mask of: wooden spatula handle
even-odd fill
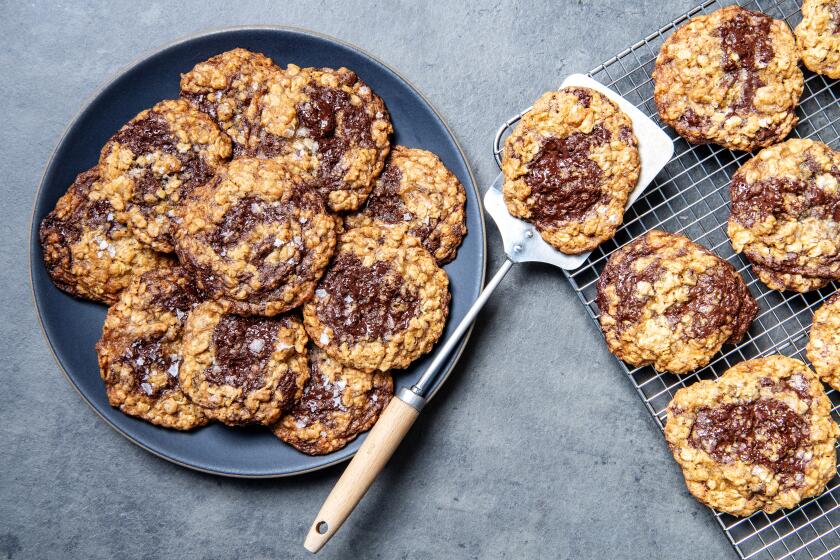
[[[358,451],[325,501],[307,535],[304,545],[309,552],[317,552],[338,530],[365,494],[370,486],[392,455],[418,416],[419,411],[396,396],[390,402]]]

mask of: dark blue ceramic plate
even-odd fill
[[[386,65],[354,47],[331,38],[296,29],[259,27],[227,29],[197,36],[171,44],[142,59],[101,88],[69,126],[47,165],[35,203],[30,242],[31,277],[35,301],[46,337],[62,370],[79,393],[107,423],[142,448],[180,465],[215,474],[244,477],[272,477],[294,475],[326,467],[351,457],[361,444],[362,436],[338,453],[312,458],[277,440],[267,429],[230,429],[217,424],[186,433],[163,429],[122,414],[109,406],[98,371],[94,346],[100,335],[106,307],[74,298],[58,290],[51,282],[44,267],[37,234],[38,225],[78,173],[94,165],[104,142],[135,114],[163,99],[179,96],[179,75],[211,56],[238,46],[266,54],[282,67],[292,62],[301,66],[351,67],[383,98],[391,114],[395,131],[393,142],[434,151],[466,187],[468,233],[455,261],[445,267],[451,280],[452,300],[450,317],[444,337],[448,337],[480,293],[485,273],[485,229],[480,199],[470,168],[454,137],[430,103],[400,75]],[[417,381],[430,359],[423,359],[395,377],[397,388]],[[465,340],[446,364],[432,392],[437,390],[463,351]]]

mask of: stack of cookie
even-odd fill
[[[98,165],[80,175],[41,224],[40,235],[46,267],[56,285],[72,295],[110,304],[97,352],[109,402],[124,412],[160,426],[186,430],[217,420],[228,425],[259,424],[269,426],[280,439],[311,455],[337,451],[373,425],[394,392],[390,370],[404,368],[430,350],[443,331],[450,299],[448,278],[441,266],[454,258],[465,232],[465,189],[432,152],[390,145],[392,126],[384,102],[349,69],[279,67],[262,54],[237,49],[212,57],[181,77],[181,99],[160,102],[125,124],[102,149]]]

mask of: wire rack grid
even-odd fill
[[[653,99],[652,72],[660,46],[669,33],[694,15],[710,12],[733,2],[706,1],[592,70],[589,75],[623,96],[662,126],[674,141],[675,155],[641,197],[626,211],[624,223],[613,239],[599,246],[579,269],[564,272],[592,319],[597,323],[599,312],[595,301],[597,279],[612,251],[653,228],[681,233],[706,246],[733,265],[745,278],[761,309],[748,334],[739,344],[726,346],[709,365],[687,376],[658,373],[652,367],[630,368],[624,362],[620,364],[660,428],[664,428],[665,409],[676,391],[700,379],[714,379],[740,361],[777,352],[806,361],[805,350],[814,309],[837,288],[837,283],[807,294],[769,291],[753,273],[747,260],[732,250],[726,231],[729,208],[728,188],[733,172],[753,155],[733,152],[715,145],[690,145],[659,119]],[[744,519],[712,511],[741,559],[840,558],[840,476],[835,476],[821,495],[801,503],[798,507],[768,515],[762,511]],[[798,111],[799,123],[793,135],[821,141],[837,149],[840,138],[840,83],[806,71],[805,87]],[[797,0],[740,0],[741,6],[785,20],[792,28],[802,19]],[[528,109],[505,122],[495,137],[494,154],[500,166],[504,139]],[[829,390],[835,420],[840,420],[840,393]]]

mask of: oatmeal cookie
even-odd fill
[[[436,155],[426,150],[396,146],[389,156],[383,173],[377,180],[373,190],[360,211],[345,218],[346,225],[351,228],[374,222],[389,224],[407,223],[411,233],[420,239],[424,247],[442,264],[452,260],[466,232],[465,213],[465,191],[459,180],[447,169]]]
[[[172,236],[175,225],[175,210],[187,194],[210,179],[231,153],[230,140],[207,115],[197,110],[184,100],[165,100],[140,113],[113,136],[102,149],[99,161],[103,192],[116,211],[120,220],[129,224],[135,237],[158,251],[173,252]]]
[[[836,293],[819,307],[814,315],[807,350],[807,356],[815,370],[822,380],[836,390],[840,390],[840,293]]]
[[[386,372],[369,373],[341,365],[316,347],[310,349],[309,358],[310,377],[304,389],[303,395],[294,408],[272,428],[276,436],[304,453],[311,455],[323,455],[339,450],[355,439],[359,434],[372,428],[393,395],[393,382],[390,374]]]
[[[100,180],[98,167],[95,167],[78,175],[66,194],[59,199],[55,208],[41,222],[39,236],[46,268],[54,283],[61,289],[77,297],[113,304],[134,276],[168,264],[169,259],[140,243],[125,226],[116,220],[114,209],[98,188]]]
[[[266,93],[258,99],[258,123],[250,139],[249,155],[262,158],[277,158],[306,178],[311,187],[323,196],[332,211],[356,210],[364,201],[382,169],[390,146],[389,139],[392,129],[389,115],[382,100],[353,72],[347,69],[305,68],[290,65],[282,72],[273,74]]]
[[[567,87],[559,90],[545,93],[522,118],[516,128],[505,142],[502,167],[505,178],[503,192],[507,208],[512,215],[534,224],[545,241],[566,254],[579,254],[593,249],[613,235],[622,222],[627,200],[637,183],[640,171],[640,159],[631,121],[611,100],[595,90],[579,87]]]
[[[794,37],[785,22],[735,6],[729,6],[708,14],[695,17],[674,32],[661,47],[653,73],[655,85],[654,98],[661,118],[692,144],[715,143],[730,149],[749,151],[774,144],[784,139],[797,123],[795,110],[804,87],[803,74],[797,65],[798,57]]]
[[[597,302],[600,312],[600,324],[611,352],[633,366],[652,365],[658,370],[680,374],[689,372],[706,365],[723,344],[738,342],[747,331],[757,312],[757,305],[742,278],[732,266],[705,248],[681,235],[653,230],[612,253],[597,283]]]
[[[224,52],[196,65],[192,70],[182,75],[180,85],[182,98],[187,100],[198,109],[211,117],[232,140],[234,157],[240,157],[246,153],[251,135],[259,120],[257,104],[259,97],[267,91],[269,77],[280,70],[269,57],[237,47],[230,51]]]
[[[270,316],[292,309],[310,298],[334,250],[336,219],[325,210],[321,197],[302,188],[278,162],[243,158],[234,160],[205,185],[195,190],[179,214],[181,222],[176,235],[176,251],[182,262],[194,272],[198,284],[215,298],[229,302],[233,313]]]
[[[181,371],[182,386],[192,401],[204,407],[208,416],[229,425],[238,425],[250,423],[273,424],[300,397],[309,374],[306,355],[307,336],[299,320],[292,315],[283,315],[272,318],[258,317],[247,317],[231,314],[227,305],[218,302],[209,301],[195,307],[186,324],[184,335],[184,361]]]
[[[447,275],[405,226],[365,226],[347,231],[340,238],[336,256],[315,291],[315,298],[304,305],[304,325],[314,343],[324,349],[328,355],[346,366],[367,371],[407,367],[411,362],[429,351],[442,333],[448,313],[450,298]]]
[[[840,79],[840,0],[802,0],[802,20],[795,30],[796,39],[800,57],[807,68],[815,72],[833,79]]]
[[[119,301],[108,309],[101,338],[96,346],[100,370],[110,404],[123,412],[160,426],[185,430],[206,424],[208,420],[202,407],[190,401],[181,389],[183,354],[183,329],[187,318],[202,298],[180,266],[161,268],[136,277],[120,296]]]
[[[745,254],[753,264],[758,277],[772,289],[804,292],[821,287],[835,279],[840,279],[840,154],[824,144],[806,139],[791,139],[781,144],[764,149],[738,169],[733,178],[730,189],[731,213],[728,223],[728,233],[734,249]]]
[[[738,363],[715,381],[703,380],[678,391],[668,407],[665,435],[675,459],[681,466],[689,492],[703,503],[717,510],[738,516],[747,516],[759,510],[772,513],[781,508],[792,508],[802,500],[819,494],[836,472],[836,439],[840,431],[830,415],[831,405],[817,376],[802,362],[784,356],[774,355]]]

